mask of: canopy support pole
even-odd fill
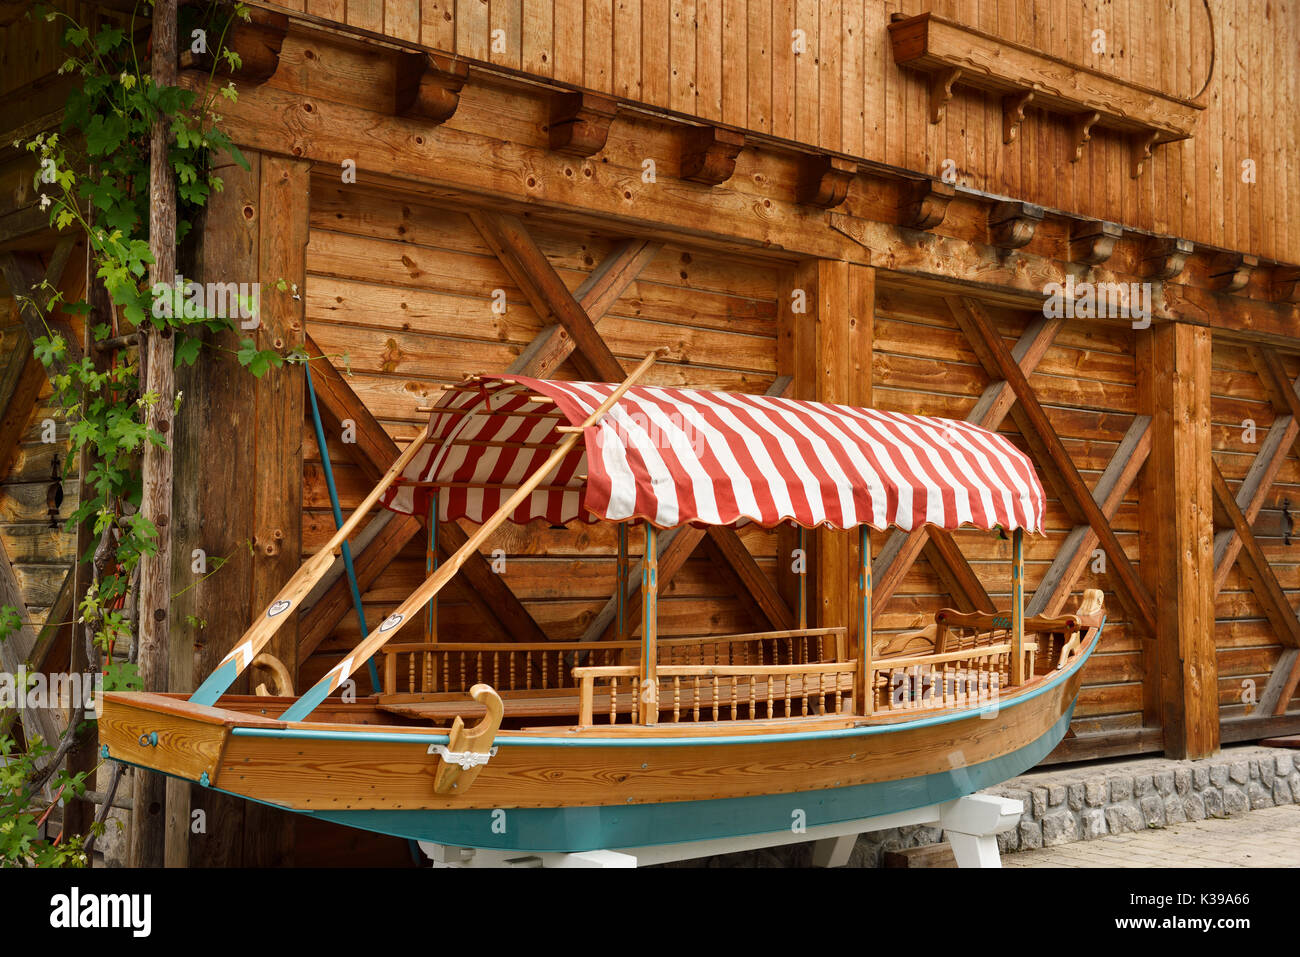
[[[657,604],[658,564],[657,529],[647,522],[645,526],[646,540],[642,566],[643,619],[642,623],[643,647],[641,694],[641,724],[646,725],[657,724],[658,714],[657,662]]]
[[[797,548],[799,553],[798,602],[798,629],[803,630],[808,628],[807,599],[807,578],[808,562],[806,536],[806,531],[804,527],[798,526]]]
[[[863,524],[859,526],[860,544],[859,576],[858,583],[861,605],[859,656],[859,684],[862,715],[871,715],[874,709],[874,696],[871,689],[873,648],[872,627],[872,594],[873,590],[869,525]]]
[[[326,697],[346,681],[360,663],[372,656],[399,632],[405,623],[452,579],[466,561],[562,463],[582,436],[585,429],[598,423],[626,392],[654,363],[657,353],[652,351],[580,426],[559,427],[555,430],[564,436],[551,454],[465,542],[456,552],[406,598],[394,613],[369,634],[339,663],[280,716],[283,721],[303,721]],[[429,435],[427,427],[421,439]]]
[[[438,569],[437,538],[440,505],[438,488],[432,488],[430,496],[426,558],[426,576],[432,575]],[[437,594],[430,598],[427,608],[426,623],[426,642],[431,643],[437,642]]]
[[[1010,669],[1010,680],[1013,687],[1023,684],[1025,680],[1024,655],[1024,571],[1023,548],[1023,529],[1018,527],[1013,531],[1012,548],[1013,555],[1012,566],[1012,593],[1011,597],[1012,627],[1012,657]]]
[[[617,560],[617,583],[616,600],[617,634],[619,642],[628,640],[627,592],[630,575],[628,552],[628,523],[620,523],[617,528],[618,553]]]

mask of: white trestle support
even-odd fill
[[[1016,827],[1024,807],[1021,801],[977,793],[952,801],[892,814],[787,831],[675,844],[566,853],[464,848],[421,841],[418,845],[436,867],[484,868],[505,867],[584,868],[639,867],[813,841],[813,865],[819,867],[841,867],[846,865],[860,833],[914,825],[934,825],[943,828],[959,867],[1000,868],[996,835]]]

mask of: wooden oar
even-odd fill
[[[269,642],[281,625],[331,566],[342,545],[429,439],[429,425],[419,435],[410,443],[373,489],[325,545],[303,564],[254,623],[244,634],[237,645],[219,664],[189,700],[194,704],[213,705]]]
[[[473,535],[406,599],[402,604],[314,686],[280,716],[283,721],[301,721],[330,694],[343,684],[360,664],[368,660],[385,644],[392,639],[406,622],[450,581],[468,558],[519,506],[547,476],[559,466],[582,435],[582,430],[597,423],[622,396],[654,363],[657,350],[650,353],[585,421],[581,427],[572,427],[545,462],[526,479],[489,519],[480,526]]]

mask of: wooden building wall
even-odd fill
[[[485,211],[515,214],[571,292],[632,237],[657,243],[655,253],[598,325],[601,337],[624,365],[663,344],[671,350],[651,382],[761,393],[792,369],[785,331],[849,313],[862,320],[870,358],[825,355],[838,381],[828,387],[818,362],[799,356],[811,394],[921,414],[967,416],[993,377],[944,299],[956,289],[976,295],[1008,347],[1036,321],[1045,277],[1092,274],[1071,248],[1072,219],[1051,216],[1018,252],[992,245],[987,196],[963,194],[928,228],[899,223],[907,177],[880,168],[855,180],[845,203],[830,213],[800,201],[803,157],[814,147],[933,176],[953,157],[965,186],[1128,226],[1300,262],[1294,126],[1275,118],[1296,91],[1300,6],[1211,0],[1218,52],[1206,108],[1192,141],[1161,147],[1141,180],[1127,176],[1126,145],[1098,130],[1078,165],[1066,161],[1068,123],[1031,112],[1016,145],[1001,144],[1001,111],[994,98],[959,88],[942,124],[927,122],[924,81],[894,66],[883,35],[891,12],[919,13],[920,3],[640,2],[306,0],[309,15],[764,135],[737,158],[734,176],[713,188],[677,178],[682,119],[620,114],[605,149],[582,158],[549,149],[546,89],[476,71],[445,122],[393,117],[393,60],[362,40],[319,29],[289,35],[273,77],[224,107],[233,136],[255,161],[252,174],[232,173],[206,224],[205,266],[225,281],[301,279],[302,300],[277,299],[261,344],[279,348],[306,333],[378,428],[366,448],[407,441],[440,383],[507,368],[553,317],[540,315],[472,221]],[[202,637],[176,627],[178,688],[203,675],[300,555],[313,554],[333,528],[321,460],[294,367],[245,394],[217,375],[190,391],[214,436],[225,414],[246,423],[231,471],[196,470],[177,522],[179,556],[207,535],[210,555],[238,553],[239,562],[177,603],[212,621]],[[1231,295],[1211,283],[1205,256],[1164,288],[1172,310],[1157,323],[1197,362],[1213,334],[1212,369],[1178,394],[1207,402],[1214,461],[1234,488],[1249,477],[1259,448],[1242,437],[1251,418],[1259,441],[1287,416],[1245,334],[1276,349],[1286,375],[1298,374],[1296,309],[1274,297],[1265,267]],[[932,7],[957,20],[1180,96],[1193,96],[1207,71],[1207,27],[1197,3],[1034,4],[989,0]],[[1051,428],[1092,489],[1140,416],[1161,413],[1195,430],[1153,374],[1158,333],[1119,323],[1066,321],[1028,378]],[[545,638],[576,639],[614,589],[613,532],[606,528],[559,530],[536,525],[502,530],[483,553],[504,553],[503,583]],[[1077,734],[1133,732],[1118,748],[1160,747],[1160,686],[1179,636],[1155,639],[1136,625],[1111,573],[1090,561],[1075,586],[1105,588],[1110,619],[1075,712]],[[1244,680],[1261,687],[1292,648],[1246,573],[1233,566],[1215,600],[1212,653],[1223,717],[1245,714]],[[763,614],[716,553],[702,545],[668,587],[660,607],[664,634],[722,633],[763,626]],[[1300,580],[1282,506],[1300,500],[1300,470],[1290,443],[1250,525],[1292,611]],[[1164,515],[1174,479],[1148,465],[1109,523],[1124,553],[1156,593],[1152,516]],[[924,624],[954,598],[941,571],[922,556],[880,611],[880,641]],[[359,636],[350,611],[315,631],[308,620],[278,653],[299,663],[299,684],[319,678]],[[48,28],[14,20],[0,34],[7,93],[49,71]],[[424,538],[416,534],[365,591],[366,618],[373,627],[423,575]],[[440,604],[442,637],[509,638],[475,590],[457,580]],[[985,533],[957,532],[955,541],[994,600],[1009,594],[1008,545]],[[788,316],[791,290],[850,270],[876,278],[854,304],[828,294],[806,321]],[[1053,495],[1046,536],[1029,543],[1026,588],[1037,589],[1078,518]],[[329,420],[326,433],[343,509],[353,506],[374,480]],[[780,535],[748,528],[739,536],[769,585],[789,594]],[[6,548],[35,520],[15,504],[37,465],[19,464],[0,487]],[[1095,276],[1150,277],[1151,253],[1131,230]],[[0,245],[9,209],[30,204],[16,160],[0,156]],[[1101,62],[1073,54],[1093,20],[1108,31],[1110,53]],[[1258,155],[1258,184],[1248,187],[1234,174],[1244,154]],[[51,572],[69,552],[53,540],[35,549]],[[775,39],[803,28],[809,48],[797,58]],[[661,158],[659,183],[641,179],[642,158]],[[1161,591],[1163,617],[1184,615],[1178,600]],[[30,584],[30,605],[39,615],[47,584]],[[352,159],[361,179],[341,183],[340,164]],[[493,29],[504,30],[506,52],[491,50]],[[1011,417],[1001,430],[1024,442]]]
[[[1300,5],[1293,0],[1208,0],[1213,23],[1202,0],[775,0],[341,0],[288,0],[279,6],[476,60],[720,123],[934,176],[951,159],[963,186],[1289,262],[1300,261],[1300,182],[1295,123],[1285,119],[1300,95]],[[1196,98],[1213,72],[1193,139],[1157,148],[1148,174],[1128,179],[1129,144],[1113,132],[1096,129],[1080,163],[1067,161],[1074,147],[1067,126],[1031,106],[1023,136],[1004,147],[1000,96],[957,86],[944,121],[928,123],[925,76],[895,66],[886,34],[890,17],[927,11],[1076,64],[1180,98]],[[1256,182],[1242,182],[1242,163],[1255,160]],[[1094,53],[1094,30],[1106,33],[1105,53]],[[795,30],[804,32],[805,53],[792,52]]]

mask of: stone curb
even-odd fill
[[[1111,764],[1035,771],[981,792],[1023,801],[1025,809],[1017,828],[998,836],[999,851],[1006,854],[1210,818],[1224,818],[1253,810],[1300,802],[1300,750],[1246,746],[1229,749],[1208,760],[1133,759]],[[885,852],[934,843],[944,838],[937,827],[907,827],[862,834],[854,851],[850,866],[880,867]]]

